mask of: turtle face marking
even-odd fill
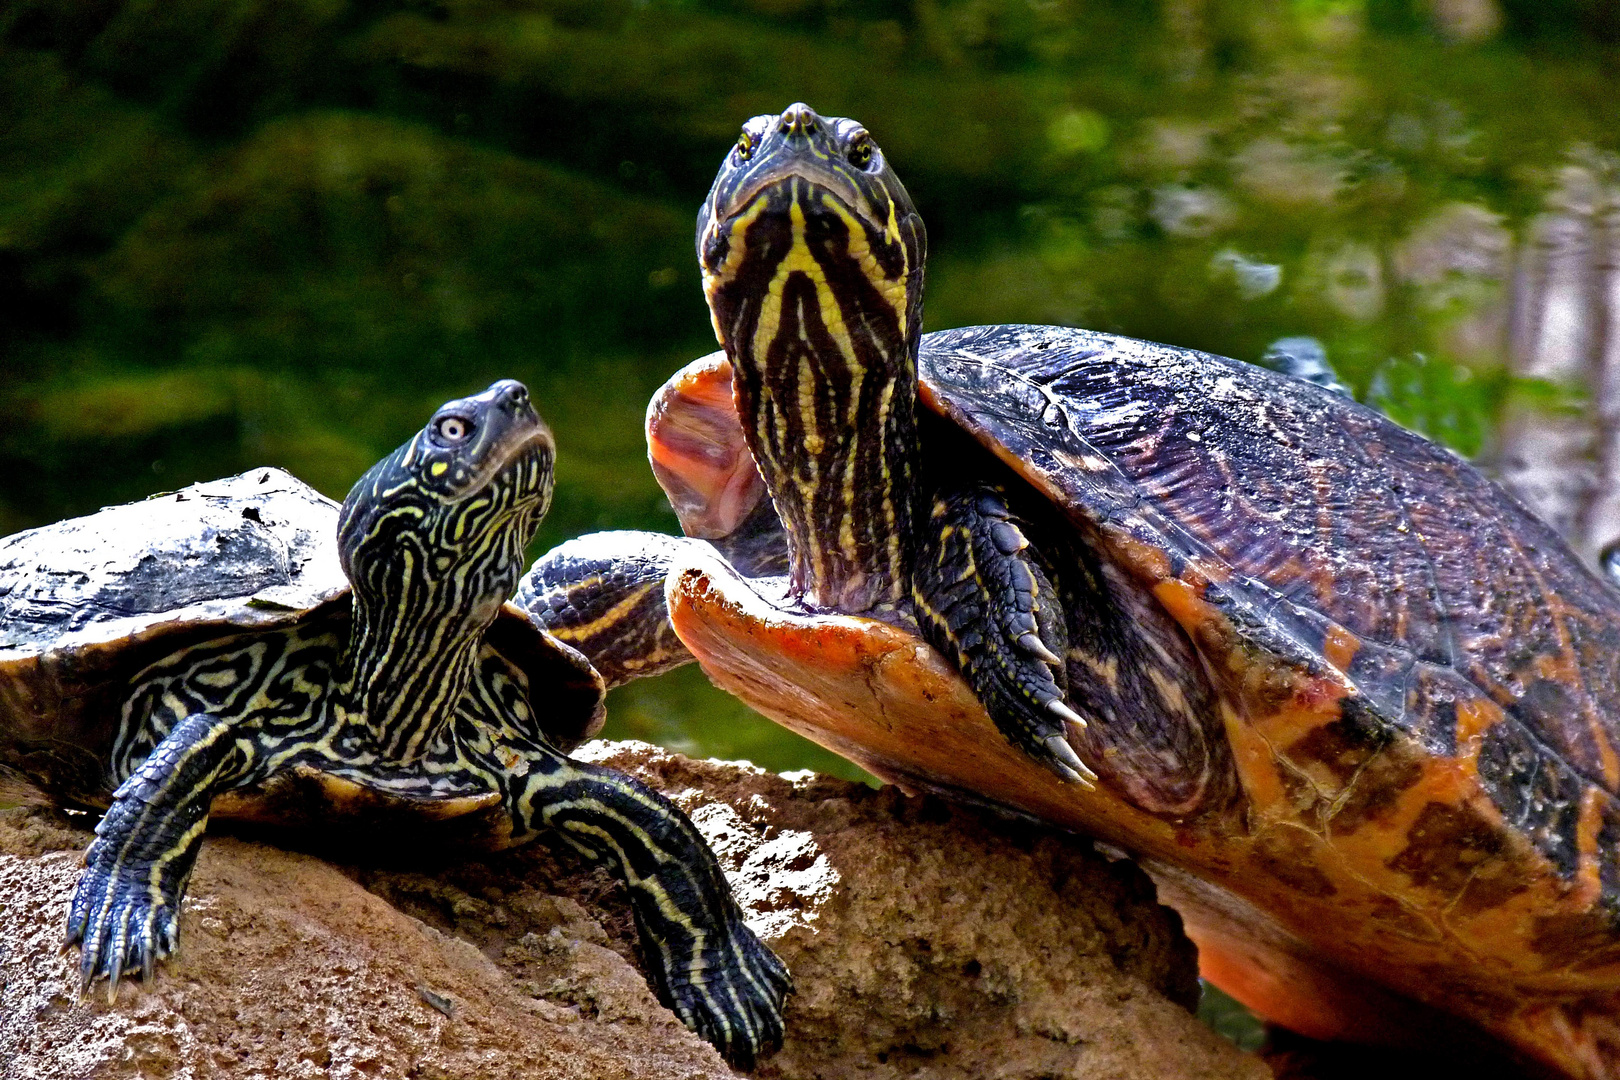
[[[748,444],[788,533],[794,590],[821,606],[861,612],[909,596],[910,564],[907,540],[919,515],[915,476],[915,353],[920,330],[925,232],[904,188],[867,132],[853,120],[821,117],[797,103],[780,115],[751,119],[721,169],[698,220],[697,247],[716,333],[735,371],[735,396]]]
[[[553,441],[520,383],[505,379],[478,395],[445,404],[416,436],[365,474],[346,499],[337,530],[343,566],[355,589],[357,621],[340,705],[362,716],[386,754],[409,762],[423,752],[447,722],[452,704],[462,696],[482,636],[518,583],[525,547],[548,507],[552,485]]]
[[[461,598],[495,596],[494,603],[473,604],[492,620],[494,608],[513,591],[522,548],[549,507],[555,446],[549,431],[534,411],[522,384],[503,379],[482,394],[445,404],[416,436],[367,472],[349,493],[339,522],[339,545],[345,571],[363,595],[404,600],[408,580],[442,587],[456,577]]]

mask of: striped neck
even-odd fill
[[[912,523],[917,520],[916,362],[921,310],[921,225],[912,211],[903,230],[889,202],[888,221],[876,224],[829,188],[796,173],[762,188],[734,215],[700,240],[705,267],[705,284],[717,334],[733,366],[736,403],[749,446],[788,534],[792,588],[814,606],[859,612],[900,601],[910,594]]]
[[[483,601],[475,617],[460,620],[452,627],[406,605],[362,603],[357,592],[347,653],[333,702],[345,712],[347,721],[365,726],[385,759],[407,764],[421,757],[442,737],[455,718],[456,709],[476,673],[484,632],[498,610],[501,598]]]
[[[487,394],[448,404],[430,427],[372,468],[352,489],[339,520],[339,550],[354,593],[350,638],[331,701],[343,724],[365,727],[384,760],[407,764],[428,753],[447,731],[478,670],[484,635],[518,584],[526,547],[549,503],[553,454],[550,438],[530,407],[521,384],[498,383]],[[445,445],[446,431],[458,437],[454,445]]]
[[[545,507],[520,494],[542,466],[532,455],[480,495],[457,504],[417,503],[418,513],[397,508],[391,516],[411,527],[378,531],[349,563],[354,595],[350,640],[335,702],[347,712],[347,721],[365,725],[385,759],[407,764],[428,752],[453,722],[458,706],[477,672],[484,635],[516,588],[527,544]]]

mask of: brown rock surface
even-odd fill
[[[88,834],[52,811],[12,810],[0,817],[0,1078],[239,1077],[583,1078],[732,1076],[716,1054],[657,1005],[635,965],[634,927],[618,884],[549,844],[471,858],[446,840],[368,845],[364,868],[342,867],[240,837],[214,836],[205,844],[183,913],[181,950],[152,984],[77,1003],[70,982],[77,956],[60,951],[66,904]],[[1205,1029],[1181,1006],[1196,994],[1191,948],[1134,865],[1107,862],[1073,839],[943,804],[806,775],[787,779],[742,766],[692,761],[635,744],[590,744],[587,756],[636,773],[677,799],[717,849],[753,922],[796,973],[785,1047],[757,1075],[787,1078],[991,1077],[1266,1078],[1266,1068]]]

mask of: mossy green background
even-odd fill
[[[366,0],[25,0],[0,9],[0,534],[265,463],[285,466],[334,497],[445,400],[506,376],[526,380],[561,444],[557,500],[536,549],[594,528],[676,528],[646,466],[639,422],[648,395],[679,365],[714,348],[692,251],[693,214],[742,119],[798,100],[864,121],[897,166],[931,230],[927,327],[1024,320],[1085,325],[1255,360],[1279,336],[1314,335],[1347,383],[1406,422],[1473,454],[1487,446],[1501,404],[1511,393],[1565,394],[1508,379],[1499,350],[1469,331],[1506,302],[1503,273],[1459,264],[1431,274],[1402,267],[1414,233],[1460,203],[1508,234],[1540,208],[1560,166],[1574,158],[1610,167],[1620,139],[1620,10],[1601,0]],[[852,769],[758,719],[689,670],[615,693],[612,732],[782,768]]]

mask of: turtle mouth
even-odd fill
[[[866,221],[873,220],[872,211],[858,186],[832,162],[796,153],[785,160],[767,163],[729,198],[724,206],[715,206],[714,219],[721,230],[729,230],[734,222],[758,204],[762,198],[766,200],[765,212],[785,212],[791,204],[798,203],[808,216],[827,212],[817,196],[834,198],[843,210]]]
[[[548,464],[555,456],[555,442],[549,428],[531,412],[532,420],[504,433],[486,455],[463,492],[452,502],[462,502],[486,492],[501,477],[510,473],[519,474],[520,502],[525,496],[536,501],[545,495],[544,477],[549,471]],[[526,477],[532,477],[532,482],[522,481]]]

